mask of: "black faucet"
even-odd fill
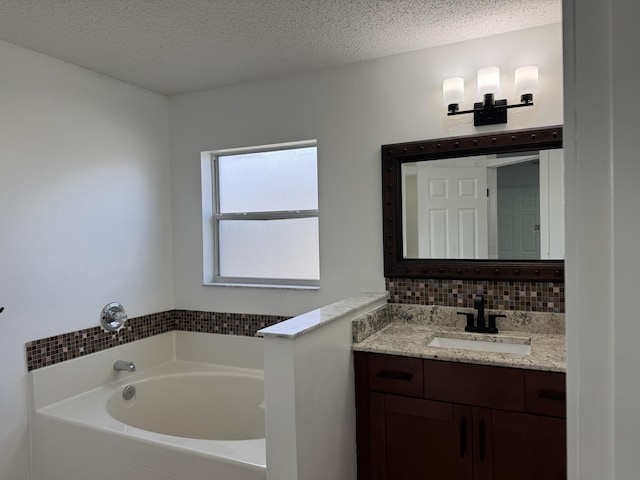
[[[477,312],[477,318],[474,323],[474,313],[458,312],[459,315],[465,315],[467,319],[467,323],[464,330],[468,332],[489,333],[498,333],[498,330],[496,326],[496,318],[501,317],[505,317],[505,315],[495,314],[488,314],[488,326],[484,312],[484,307],[486,302],[482,294],[474,296],[473,305]]]
[[[477,310],[477,320],[476,325],[477,331],[484,331],[486,327],[486,321],[484,313],[484,305],[486,304],[486,300],[484,299],[483,295],[475,295],[473,302],[473,308]]]

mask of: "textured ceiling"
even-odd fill
[[[211,88],[302,71],[339,65],[561,21],[561,0],[0,0],[0,38],[10,42],[130,83],[168,95]]]

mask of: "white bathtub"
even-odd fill
[[[139,373],[118,375],[121,380],[35,410],[34,448],[39,458],[35,480],[73,480],[117,478],[196,480],[232,479],[245,480],[264,480],[266,476],[266,462],[264,428],[264,397],[263,372],[256,370],[176,360]],[[135,386],[136,396],[127,402],[121,394],[127,385]],[[87,473],[87,464],[93,470]]]
[[[107,412],[114,418],[133,427],[166,435],[205,440],[223,440],[238,441],[265,438],[264,417],[264,376],[251,372],[226,372],[207,372],[160,375],[129,382],[111,395],[107,400],[106,405]],[[134,396],[125,398],[124,394],[129,393]]]

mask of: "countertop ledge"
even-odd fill
[[[501,337],[523,337],[531,339],[531,351],[530,355],[475,351],[463,349],[429,347],[428,344],[433,337],[453,332],[457,337],[466,333],[459,330],[444,326],[415,324],[392,322],[360,342],[353,344],[352,349],[356,351],[404,356],[455,362],[557,372],[566,372],[566,335],[545,333],[535,333],[520,331],[501,331],[497,335],[485,333],[486,341],[495,341]],[[474,338],[483,334],[473,334]]]
[[[357,296],[348,298],[292,318],[283,322],[262,329],[257,332],[257,336],[262,337],[267,337],[294,338],[298,337],[332,322],[343,318],[350,314],[360,311],[364,314],[369,310],[377,308],[384,304],[387,300],[388,296],[388,292],[380,293],[363,293]]]

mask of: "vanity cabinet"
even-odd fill
[[[415,480],[419,479],[474,480],[558,480],[566,478],[565,374],[559,373],[477,365],[361,352],[354,352],[356,375],[357,436],[358,458],[358,480]]]

